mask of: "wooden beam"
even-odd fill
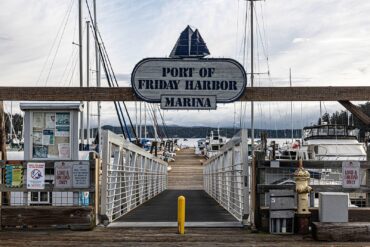
[[[0,87],[0,100],[32,101],[131,101],[140,100],[135,95],[131,87],[110,88],[104,87],[99,88],[95,87],[86,88],[70,87]],[[370,100],[370,87],[256,87],[254,88],[246,88],[244,94],[240,97],[239,101],[326,101],[365,101]]]
[[[370,237],[369,233],[370,223],[366,222],[361,222],[339,223],[331,223],[313,222],[312,229],[312,234],[314,239],[320,241],[338,241],[342,242],[355,241],[370,241]]]
[[[368,126],[369,124],[370,126],[370,117],[364,112],[362,110],[359,106],[353,104],[349,101],[342,101],[342,100],[338,102],[343,106],[349,111],[356,117],[364,124]]]

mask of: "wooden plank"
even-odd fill
[[[73,228],[73,224],[75,228],[80,227],[92,229],[95,225],[95,220],[94,216],[93,207],[64,207],[42,206],[29,206],[13,207],[3,206],[2,209],[1,220],[3,228],[24,226],[33,227],[69,226]]]
[[[40,101],[140,101],[135,95],[131,87],[125,87],[113,88],[103,87],[99,88],[95,87],[84,88],[74,87],[0,87],[0,100]],[[243,94],[238,100],[241,101],[342,101],[361,101],[370,100],[370,87],[257,87],[251,88],[247,87]]]
[[[314,222],[312,225],[312,233],[315,240],[322,241],[370,241],[369,228],[370,230],[370,223],[364,222],[337,223],[330,223]]]

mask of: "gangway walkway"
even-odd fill
[[[156,226],[160,227],[173,226],[177,226],[177,198],[181,195],[185,196],[186,200],[186,225],[196,227],[242,227],[241,222],[239,221],[203,190],[203,164],[204,160],[201,156],[195,155],[194,149],[190,148],[178,151],[174,161],[169,164],[172,169],[168,173],[168,185],[166,190],[143,204],[124,215],[108,226],[113,227],[147,227]]]

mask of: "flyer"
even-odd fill
[[[70,123],[70,113],[68,112],[57,112],[56,115],[56,125],[68,125],[69,127]]]
[[[59,142],[58,147],[59,158],[64,159],[69,159],[70,157],[70,144],[68,143],[60,143]]]
[[[45,128],[54,129],[55,127],[55,113],[45,113]]]
[[[33,149],[33,158],[47,158],[48,154],[48,147],[46,146],[34,146]]]
[[[54,130],[44,129],[46,130],[43,130],[42,140],[42,144],[45,145],[54,145],[55,141],[54,134]]]
[[[12,173],[12,187],[21,187],[23,184],[23,166],[19,165],[15,165],[17,166],[13,166]]]
[[[40,112],[34,112],[33,115],[33,127],[36,128],[44,128],[44,113]]]
[[[40,131],[34,131],[33,134],[33,144],[36,145],[42,145],[42,132]]]
[[[27,189],[44,189],[45,187],[45,163],[28,163],[27,166]]]
[[[56,126],[56,131],[55,136],[62,137],[69,137],[70,135],[70,127],[68,126]]]

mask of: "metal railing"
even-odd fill
[[[115,220],[162,192],[167,188],[167,163],[159,159],[142,149],[109,131],[103,131],[102,135],[103,139],[102,172],[102,194],[101,213],[108,217],[109,223]]]
[[[204,185],[204,190],[229,212],[240,221],[246,220],[248,218],[249,210],[249,196],[248,173],[248,155],[247,132],[242,130],[239,137],[235,137],[232,139],[221,149],[219,154],[206,161],[203,169]]]

